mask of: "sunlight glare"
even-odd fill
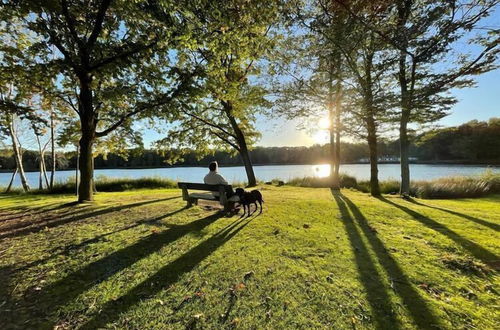
[[[319,130],[313,134],[313,137],[314,143],[319,144],[325,144],[329,142],[329,140],[330,136],[328,131],[323,130]]]
[[[328,164],[319,164],[321,165],[316,165],[312,166],[314,172],[314,176],[319,178],[328,177],[330,174],[330,165]]]
[[[321,129],[326,130],[330,128],[330,120],[328,116],[323,116],[325,117],[320,118],[318,122],[318,127]]]

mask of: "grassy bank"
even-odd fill
[[[114,178],[103,176],[98,176],[95,180],[95,187],[97,192],[118,192],[139,189],[160,189],[177,188],[177,182],[168,178],[156,177],[128,178]],[[42,190],[34,189],[29,193],[36,194],[70,194],[75,193],[76,187],[74,180],[69,180],[65,182],[55,182],[54,186],[52,190]],[[16,187],[13,191],[13,193],[17,194],[24,193],[20,187]],[[6,187],[0,187],[3,192]]]
[[[71,195],[0,195],[0,328],[120,328],[141,329],[164,328],[174,329],[197,328],[217,329],[232,328],[250,329],[353,328],[360,329],[383,328],[469,328],[492,329],[500,322],[496,309],[499,289],[498,272],[500,248],[500,195],[477,199],[422,201],[406,201],[388,196],[378,199],[350,190],[334,195],[327,189],[262,186],[266,206],[263,215],[240,219],[238,215],[230,217],[196,207],[185,209],[178,189],[150,190],[98,194],[94,204],[74,205]]]
[[[493,194],[500,194],[500,174],[495,174],[491,171],[487,171],[479,176],[459,177],[449,177],[426,181],[412,181],[410,194],[415,197],[427,199],[440,199],[463,198],[481,197]],[[286,183],[293,186],[305,187],[326,188],[331,186],[330,178],[305,177],[290,180]],[[352,188],[366,193],[370,192],[370,182],[365,180],[359,181],[354,177],[343,174],[340,177],[340,184],[342,188]],[[395,180],[389,180],[385,181],[380,181],[380,189],[383,194],[396,194],[399,190],[399,182]]]
[[[480,197],[495,194],[500,194],[500,174],[495,174],[489,170],[481,175],[466,177],[450,177],[427,181],[413,181],[411,185],[411,196],[427,199],[443,199]],[[99,176],[95,181],[96,192],[117,192],[141,189],[168,189],[177,187],[177,182],[168,178],[158,177],[126,178],[114,178]],[[330,177],[304,177],[288,180],[286,184],[292,186],[314,188],[327,188],[331,187]],[[363,180],[359,181],[354,177],[344,174],[340,174],[340,187],[355,189],[367,193],[371,191],[369,181]],[[56,182],[53,191],[32,189],[31,194],[71,194],[75,192],[75,183],[72,179],[65,182]],[[383,194],[396,194],[399,190],[399,182],[394,180],[380,181],[380,189]],[[244,187],[246,182],[232,182],[233,187]],[[283,181],[276,179],[269,182],[273,185],[280,185]],[[17,188],[12,192],[19,194],[23,193],[21,188]],[[6,189],[0,187],[0,192]]]

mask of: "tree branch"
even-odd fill
[[[90,71],[93,71],[101,67],[109,64],[121,59],[124,59],[137,53],[153,47],[158,41],[155,39],[154,41],[148,44],[135,45],[133,48],[114,55],[107,58],[98,63],[95,64],[90,67]]]
[[[201,117],[200,117],[185,110],[181,108],[180,111],[187,115],[192,117],[196,119],[213,128],[215,128],[221,131],[225,134],[230,136],[234,138],[236,138],[237,137],[233,134],[232,134],[222,127],[206,120]]]
[[[92,32],[87,41],[86,46],[87,48],[91,49],[94,45],[99,35],[102,30],[103,23],[104,21],[105,15],[112,1],[113,0],[103,0],[100,5]]]

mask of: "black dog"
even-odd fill
[[[243,214],[244,216],[246,212],[245,212],[248,207],[248,215],[250,215],[250,204],[254,204],[255,205],[255,209],[254,213],[257,209],[257,204],[258,202],[260,206],[260,210],[259,214],[261,214],[263,209],[262,208],[262,204],[264,201],[261,193],[257,190],[253,190],[249,192],[246,191],[242,188],[238,188],[235,190],[235,194],[239,197],[240,201],[239,203],[243,206]]]

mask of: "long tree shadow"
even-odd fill
[[[0,286],[0,329],[7,329],[8,324],[6,321],[7,317],[10,312],[4,305],[8,305],[10,302],[11,291],[12,291],[11,268],[10,266],[0,266],[0,276],[2,283]]]
[[[187,234],[199,231],[211,224],[221,217],[224,213],[216,213],[211,215],[183,225],[174,226],[160,233],[153,233],[135,243],[91,263],[48,286],[42,290],[39,294],[34,293],[25,300],[29,301],[37,307],[38,311],[45,315],[50,315],[55,312],[62,306],[76,298],[77,296],[91,288],[97,283],[104,281],[120,271],[132,265],[141,259],[146,257]]]
[[[44,264],[50,260],[55,259],[60,256],[69,256],[73,251],[77,251],[84,247],[88,245],[93,244],[100,242],[104,240],[108,237],[114,234],[135,228],[141,225],[146,224],[157,224],[159,220],[161,220],[172,216],[189,208],[186,206],[182,208],[160,216],[148,219],[140,220],[132,224],[109,232],[102,234],[96,236],[83,241],[77,244],[70,244],[61,248],[55,248],[49,251],[50,256],[45,258],[40,259],[21,266],[15,269],[15,271],[22,271],[39,265]],[[167,227],[173,227],[171,224],[171,226],[167,225]]]
[[[347,197],[339,193],[340,196],[347,205],[358,223],[360,228],[376,255],[380,264],[383,268],[392,282],[391,285],[395,291],[402,299],[416,325],[421,329],[438,328],[440,323],[436,315],[430,310],[425,301],[411,283],[395,259],[390,255],[381,239],[371,229],[366,218],[355,204]]]
[[[76,205],[79,203],[77,202],[73,202],[65,203],[61,204],[60,202],[49,204],[53,207],[49,207],[46,205],[39,207],[33,207],[27,206],[20,208],[19,207],[6,209],[0,209],[0,222],[6,222],[10,220],[15,220],[19,218],[19,216],[30,215],[37,215]],[[9,212],[13,210],[17,211],[11,214],[11,212]]]
[[[426,204],[419,202],[414,199],[409,199],[409,201],[417,205],[422,206],[423,206],[434,209],[454,215],[474,222],[479,224],[490,228],[496,231],[500,231],[500,225],[478,218],[465,214],[451,210],[448,209]]]
[[[104,327],[107,324],[118,319],[120,315],[142,300],[153,296],[163,288],[168,287],[178,281],[182,275],[192,270],[202,261],[213,253],[217,249],[232,238],[248,224],[251,220],[240,219],[222,230],[163,267],[150,277],[134,287],[116,301],[109,301],[101,308],[99,313],[81,327],[81,329],[96,329]]]
[[[428,217],[409,208],[391,201],[383,197],[379,197],[380,200],[401,210],[408,214],[427,227],[436,231],[446,236],[466,250],[472,255],[487,264],[493,265],[498,262],[498,256],[472,241],[458,234],[444,225]]]
[[[338,206],[343,224],[350,241],[351,247],[354,254],[360,279],[366,291],[368,301],[371,307],[377,329],[385,329],[389,328],[396,329],[400,328],[399,322],[395,317],[388,292],[385,284],[375,265],[375,263],[364,242],[358,229],[354,222],[342,197],[338,192],[332,191],[333,196]]]
[[[138,207],[146,205],[180,198],[180,196],[151,200],[105,208],[86,213],[80,214],[68,213],[71,215],[60,218],[60,214],[55,214],[47,218],[43,218],[39,221],[34,223],[30,222],[15,224],[1,229],[0,235],[0,239],[11,238],[38,232],[47,228],[52,228],[72,222],[119,211],[130,208]]]

